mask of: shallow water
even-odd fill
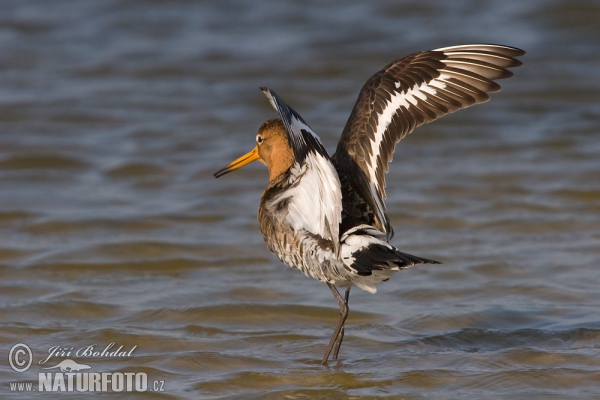
[[[155,398],[345,398],[349,397],[534,399],[600,398],[600,158],[600,6],[594,1],[469,2],[346,2],[342,4],[259,2],[72,1],[3,2],[0,24],[0,338],[0,398],[10,394],[12,382],[38,382],[38,373],[66,358],[89,365],[93,372],[142,372],[165,385]],[[406,251],[445,263],[404,270],[373,295],[353,289],[341,359],[322,367],[319,362],[338,317],[337,304],[326,287],[281,264],[265,249],[256,221],[256,208],[268,174],[258,162],[216,181],[211,174],[252,147],[258,126],[276,115],[257,87],[270,86],[302,114],[332,152],[360,87],[369,76],[390,61],[414,51],[470,42],[502,43],[527,49],[524,64],[489,102],[422,127],[399,144],[387,180],[388,208],[396,233],[393,244]],[[55,357],[41,365],[53,345],[74,351],[93,344],[101,350],[111,343],[133,351],[130,357]],[[31,347],[33,364],[25,373],[14,372],[6,357],[17,342]],[[148,393],[120,395],[147,398]]]

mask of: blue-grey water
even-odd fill
[[[280,399],[376,397],[406,399],[600,399],[600,3],[594,0],[470,1],[335,2],[301,1],[36,1],[2,1],[0,16],[0,396],[55,398],[71,392],[39,393],[38,374],[66,359],[90,366],[89,372],[145,373],[155,398]],[[267,170],[258,162],[216,181],[211,173],[252,148],[260,123],[276,116],[258,87],[269,86],[304,116],[332,153],[362,83],[388,62],[415,51],[473,42],[508,44],[528,51],[523,64],[488,103],[464,110],[418,129],[399,144],[387,180],[387,205],[396,233],[393,244],[405,251],[444,262],[401,271],[375,295],[353,289],[341,358],[324,367],[319,363],[338,317],[338,306],[327,287],[280,263],[264,246],[255,216],[261,194],[267,183]],[[10,349],[19,342],[30,347],[32,364],[25,372],[14,371],[9,361]],[[131,354],[123,356],[75,354],[90,345],[102,350],[112,343]],[[150,393],[121,393],[119,397],[148,398]],[[33,392],[20,392],[15,383],[31,383]],[[65,351],[40,364],[57,345]]]

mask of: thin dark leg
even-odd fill
[[[322,364],[326,364],[330,354],[343,328],[343,326],[348,315],[348,309],[347,302],[339,293],[335,286],[329,283],[326,283],[338,301],[340,309],[340,318],[331,338],[329,344],[322,361]],[[345,293],[348,297],[349,292]]]
[[[336,341],[333,352],[333,358],[337,360],[339,352],[344,336],[345,330],[345,324],[343,324],[339,335]],[[349,310],[349,295],[351,286],[346,289],[344,301],[347,309]]]

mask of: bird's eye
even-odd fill
[[[258,145],[262,144],[264,139],[263,138],[259,133],[256,137],[256,141]]]

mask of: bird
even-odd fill
[[[268,167],[269,182],[261,197],[258,212],[259,227],[266,245],[282,262],[327,285],[338,302],[340,316],[321,362],[325,366],[331,355],[337,360],[344,336],[345,322],[349,313],[349,296],[352,285],[374,294],[378,284],[389,280],[395,272],[418,264],[440,264],[434,260],[412,255],[401,251],[390,243],[394,233],[385,204],[385,177],[397,143],[416,128],[451,113],[489,100],[489,93],[500,91],[500,86],[495,80],[514,76],[509,69],[523,64],[517,58],[526,52],[514,47],[490,44],[468,44],[417,52],[392,62],[369,78],[363,86],[343,130],[334,154],[329,156],[319,137],[300,115],[272,90],[266,87],[260,87],[279,116],[263,122],[256,135],[254,149],[213,174],[217,178],[255,161],[260,161]],[[338,288],[345,290],[343,297]]]

